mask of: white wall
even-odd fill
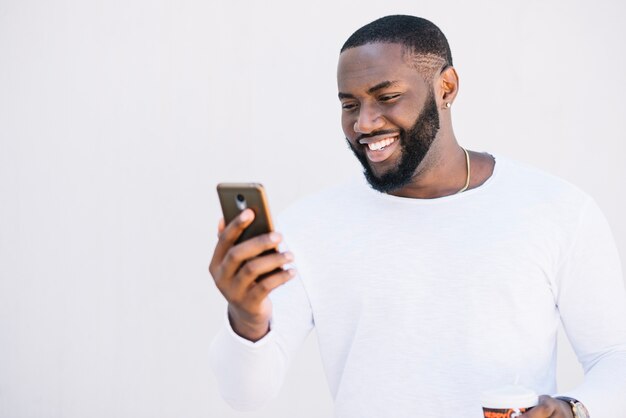
[[[622,257],[626,261],[625,134],[623,127],[626,113],[623,42],[626,38],[625,5],[618,1],[431,1],[259,2],[171,0],[77,1],[0,0],[0,417],[240,417],[220,400],[207,360],[208,346],[222,319],[224,303],[205,270],[215,242],[219,208],[213,186],[219,181],[254,180],[266,183],[274,213],[301,196],[360,171],[341,135],[335,79],[337,53],[345,38],[358,27],[382,15],[400,12],[429,17],[447,33],[461,80],[461,92],[452,110],[458,139],[464,146],[526,161],[568,179],[594,195],[608,216]],[[313,337],[294,363],[284,392],[267,409],[247,417],[329,417],[331,404]],[[561,387],[573,386],[581,377],[570,350],[562,350]]]

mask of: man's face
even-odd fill
[[[401,44],[368,44],[344,51],[339,58],[338,77],[339,98],[342,104],[342,127],[349,145],[364,167],[365,176],[374,189],[384,192],[396,191],[409,183],[429,149],[439,129],[439,115],[432,87],[427,83],[416,69],[405,62]]]

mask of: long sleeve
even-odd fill
[[[570,252],[561,267],[558,279],[558,306],[566,333],[583,367],[585,375],[584,382],[578,387],[566,394],[579,400],[585,404],[593,418],[607,418],[626,417],[626,334],[626,294],[618,254],[607,221],[594,202],[589,201],[581,214],[578,231]]]
[[[274,290],[270,296],[273,306],[273,312],[270,324],[270,332],[262,339],[254,343],[240,337],[232,330],[226,314],[223,326],[212,342],[210,350],[210,363],[217,378],[222,397],[234,408],[240,410],[251,410],[262,406],[277,395],[281,387],[291,357],[303,342],[313,326],[310,304],[299,277]]]

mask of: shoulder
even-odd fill
[[[367,186],[358,178],[354,177],[337,184],[301,198],[279,213],[276,220],[277,229],[290,234],[296,234],[301,236],[316,235],[333,228],[340,228],[344,221],[360,208],[370,206],[365,201],[371,198],[371,191],[367,191]]]
[[[564,179],[528,164],[503,157],[496,157],[496,163],[499,167],[499,192],[515,200],[521,200],[531,203],[540,204],[563,205],[569,208],[586,206],[592,199],[590,195],[575,185]]]
[[[279,213],[278,218],[281,223],[291,222],[294,218],[299,219],[309,219],[318,218],[324,214],[348,210],[351,205],[356,200],[363,197],[362,182],[355,178],[352,178],[301,198]]]

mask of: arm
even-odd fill
[[[557,279],[558,292],[557,303],[565,330],[586,375],[582,384],[564,395],[578,400],[584,404],[593,418],[609,418],[626,417],[626,329],[626,294],[618,254],[606,219],[593,201],[589,200],[581,214],[577,232],[571,247],[560,267]],[[540,397],[539,405],[522,416],[525,418],[572,417],[571,406],[564,401],[545,395]]]
[[[592,418],[626,417],[626,324],[626,293],[618,253],[606,219],[594,202],[590,200],[581,214],[578,232],[572,247],[561,267],[557,280],[558,286],[558,305],[564,327],[570,341],[585,372],[584,382],[580,386],[564,395],[580,400],[587,408]]]
[[[290,254],[285,252],[262,256],[261,253],[269,248],[276,248],[280,240],[272,240],[269,234],[235,245],[236,239],[253,218],[246,217],[247,211],[226,227],[220,226],[220,238],[209,268],[218,288],[228,302],[228,312],[225,316],[223,327],[213,341],[210,350],[211,365],[216,375],[222,396],[233,408],[247,410],[259,407],[277,394],[282,384],[290,356],[304,340],[312,327],[312,317],[308,299],[299,279],[289,281],[294,275],[292,269],[276,273],[257,282],[257,278],[264,273],[270,272],[292,260]]]
[[[232,329],[225,314],[224,324],[212,342],[210,350],[210,358],[211,366],[217,378],[222,397],[234,408],[240,410],[251,410],[262,406],[275,397],[280,391],[291,358],[304,341],[313,326],[309,303],[299,278],[295,278],[271,293],[274,308],[269,333],[260,340],[252,342],[238,336]]]

